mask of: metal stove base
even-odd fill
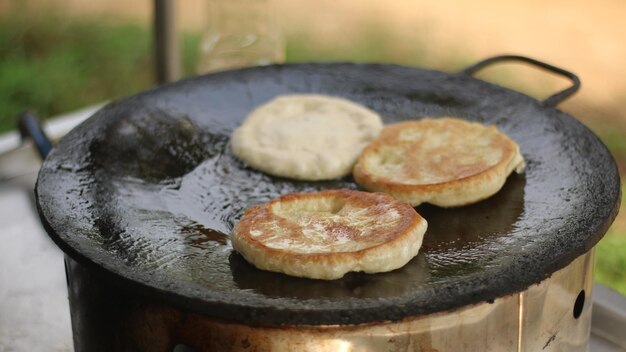
[[[587,351],[591,325],[591,299],[593,288],[593,274],[594,252],[590,251],[542,282],[520,293],[500,298],[491,303],[487,302],[453,311],[406,319],[402,321],[348,326],[266,327],[219,321],[158,302],[150,297],[143,297],[119,286],[114,282],[67,257],[70,286],[70,304],[75,346],[77,351],[143,351],[166,352],[175,350],[180,344],[197,351],[249,351],[252,346],[257,351],[409,351],[424,352],[447,351]]]

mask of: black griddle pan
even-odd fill
[[[324,63],[274,65],[212,74],[176,82],[109,104],[64,137],[45,159],[36,187],[37,204],[43,224],[51,237],[67,254],[89,268],[106,275],[123,287],[217,319],[259,325],[287,325],[350,324],[385,321],[449,310],[519,292],[543,280],[589,250],[599,241],[616,215],[621,189],[616,163],[600,140],[577,120],[553,107],[578,89],[578,79],[569,72],[524,57],[506,56],[488,59],[457,74],[384,64]],[[326,281],[297,278],[256,269],[231,249],[229,234],[246,207],[289,193],[338,188],[359,189],[351,178],[325,182],[302,182],[272,177],[247,167],[233,156],[228,137],[251,110],[277,96],[296,93],[321,93],[350,99],[378,112],[386,123],[429,117],[454,116],[496,126],[519,143],[528,167],[523,175],[512,175],[498,195],[474,205],[449,210],[426,205],[416,208],[430,222],[421,253],[400,270],[377,274],[350,273],[340,280]],[[486,65],[503,60],[523,60],[571,78],[573,86],[542,103],[523,94],[473,78],[472,74]]]

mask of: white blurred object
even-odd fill
[[[0,256],[0,333],[0,351],[72,351],[72,339],[62,252],[51,241],[41,227],[28,192],[18,188],[0,187],[0,223],[2,224],[0,234]]]
[[[204,73],[228,69],[285,62],[285,43],[277,22],[277,17],[274,0],[206,0],[206,12],[205,27],[200,46],[200,57],[197,69],[198,73]]]
[[[35,208],[33,191],[36,177],[41,161],[31,141],[21,143],[18,132],[14,131],[0,135],[0,352],[40,351],[63,352],[73,351],[73,344],[62,251],[49,238],[42,227]],[[99,105],[86,108],[49,121],[43,128],[52,139],[58,139],[101,107]]]

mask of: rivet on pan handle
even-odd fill
[[[580,87],[580,80],[576,75],[568,71],[534,59],[522,56],[514,55],[502,55],[485,59],[471,66],[464,69],[461,73],[472,75],[478,71],[492,64],[504,61],[518,61],[525,62],[568,78],[572,82],[572,86],[568,88],[550,96],[541,103],[544,105],[554,107],[575,93]]]

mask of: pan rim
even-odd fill
[[[314,311],[280,312],[270,306],[264,308],[250,307],[246,305],[238,306],[236,302],[225,302],[224,297],[200,298],[160,288],[127,275],[115,271],[116,267],[108,266],[103,262],[99,262],[66,241],[68,236],[57,230],[48,220],[50,210],[42,203],[41,182],[45,175],[47,164],[44,164],[40,172],[35,189],[37,209],[46,232],[65,253],[78,262],[91,268],[134,292],[144,295],[156,297],[179,307],[200,312],[209,316],[238,322],[281,325],[285,324],[304,325],[335,324],[352,324],[365,323],[377,320],[398,320],[408,316],[427,314],[451,309],[455,307],[439,308],[434,310],[422,309],[399,309],[393,305],[401,302],[389,302],[385,308],[390,311],[386,314],[377,314],[382,308],[378,306],[373,308],[363,307],[362,311],[374,309],[376,311],[355,316],[347,316],[345,311],[340,312]],[[547,264],[548,271],[553,272],[566,266],[577,257],[592,248],[604,234],[615,217],[619,208],[619,176],[614,161],[612,174],[607,177],[615,183],[608,188],[618,186],[612,202],[612,206],[605,210],[606,217],[590,231],[585,242],[581,244],[579,251],[553,261]],[[229,71],[216,74],[222,77],[253,71],[316,66],[330,67],[353,66],[379,68],[393,67],[413,70],[433,72],[450,77],[458,77],[462,80],[478,81],[495,89],[512,92],[534,104],[539,104],[536,100],[514,91],[487,83],[464,75],[386,64],[348,63],[299,63]],[[164,92],[170,89],[204,80],[206,75],[185,80],[150,90],[112,104],[123,104],[131,98],[144,97]],[[501,294],[496,297],[492,294],[476,291],[475,295],[459,302],[456,308],[470,304],[493,300],[507,294]],[[542,281],[542,277],[537,277],[535,281],[523,284],[510,283],[508,294],[522,291],[531,285]],[[581,125],[576,119],[553,108],[540,106],[541,109],[546,109],[564,116]],[[604,145],[600,142],[604,153],[611,157]],[[57,151],[52,151],[51,158],[55,157]],[[596,136],[583,126],[596,140]],[[237,314],[231,314],[233,309],[237,311]],[[454,286],[446,289],[454,290]]]

